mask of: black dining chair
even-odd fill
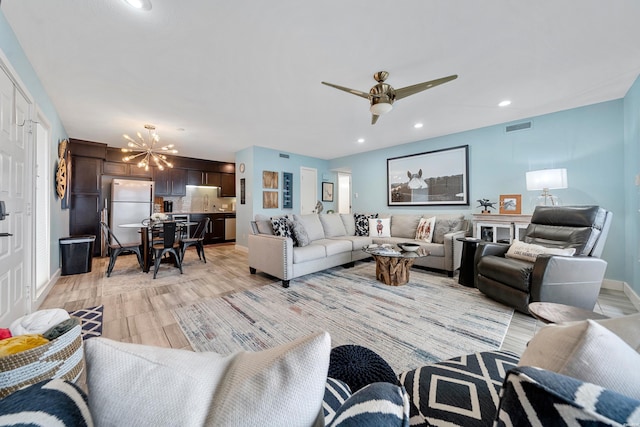
[[[109,257],[110,258],[107,270],[107,277],[109,277],[114,267],[116,260],[119,255],[127,253],[135,253],[137,257],[140,267],[143,268],[143,262],[140,247],[142,242],[134,242],[122,244],[113,233],[110,228],[106,223],[101,221],[100,223],[104,233],[106,234],[106,239]]]
[[[163,256],[167,254],[173,255],[175,267],[179,267],[181,275],[183,273],[180,252],[180,247],[178,239],[176,239],[177,223],[172,221],[166,221],[162,223],[162,227],[154,227],[154,232],[161,232],[162,236],[161,240],[152,239],[152,251],[154,258],[154,274],[153,278],[155,279]]]
[[[185,252],[187,248],[191,246],[195,246],[198,254],[199,259],[206,263],[206,259],[203,245],[205,234],[207,230],[210,220],[208,216],[200,220],[192,237],[183,239],[180,242],[181,262],[184,258]]]

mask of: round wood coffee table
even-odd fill
[[[563,304],[547,302],[535,302],[528,305],[529,312],[536,318],[546,323],[558,323],[585,320],[589,319],[596,320],[609,318],[607,316],[588,310]]]
[[[397,286],[405,284],[409,281],[409,275],[410,267],[414,264],[415,259],[427,256],[431,253],[422,247],[415,251],[404,251],[398,247],[384,248],[379,246],[372,248],[364,248],[363,251],[372,255],[376,262],[376,279],[390,286]]]

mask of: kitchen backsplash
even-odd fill
[[[164,201],[173,201],[173,212],[209,212],[230,211],[235,210],[235,206],[236,198],[230,197],[218,198],[218,188],[214,187],[186,186],[186,196],[182,197],[164,197]]]

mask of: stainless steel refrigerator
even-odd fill
[[[141,223],[144,218],[149,218],[153,211],[153,181],[128,180],[124,179],[113,179],[111,190],[111,200],[110,227],[112,231],[121,243],[128,243],[140,241],[139,229],[118,227],[123,224]]]

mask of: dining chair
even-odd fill
[[[160,230],[156,230],[156,232],[161,230],[162,236],[162,240],[153,240],[152,250],[154,258],[154,274],[153,278],[155,279],[163,256],[167,254],[173,255],[175,267],[179,267],[181,275],[183,272],[181,258],[179,254],[180,250],[179,242],[176,238],[177,224],[173,221],[164,221]]]
[[[100,223],[104,233],[106,234],[106,241],[108,249],[109,259],[109,264],[107,270],[107,277],[109,277],[113,269],[118,256],[125,253],[135,253],[137,257],[140,267],[143,268],[143,262],[140,247],[142,242],[134,242],[122,244],[113,233],[110,228],[106,223],[101,221]]]
[[[183,260],[187,248],[191,246],[195,246],[198,254],[199,259],[206,263],[206,259],[203,245],[205,234],[207,230],[210,220],[208,216],[200,220],[193,235],[193,237],[189,238],[185,238],[180,241],[180,245],[181,261]]]

